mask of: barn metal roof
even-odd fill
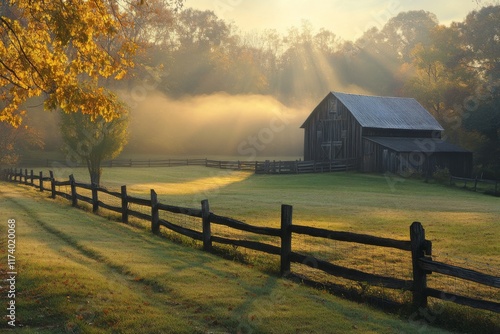
[[[437,131],[441,131],[445,130],[441,126],[429,112],[413,98],[390,97],[370,96],[341,93],[339,92],[332,92],[332,93],[353,115],[362,127],[388,129],[426,130]]]
[[[463,153],[468,151],[441,139],[429,138],[423,138],[379,137],[363,137],[366,139],[376,143],[382,146],[397,152],[415,152],[431,154],[432,153]]]
[[[441,126],[429,112],[413,98],[389,97],[359,95],[336,92],[332,92],[322,101],[325,101],[332,94],[349,110],[362,127],[368,128],[391,129],[416,130],[443,131],[444,130]],[[317,109],[317,107],[311,114],[301,127],[304,128],[310,120]]]

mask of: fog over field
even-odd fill
[[[177,155],[238,155],[243,160],[252,160],[260,156],[301,156],[303,148],[303,131],[300,127],[311,110],[307,107],[297,108],[287,107],[271,96],[259,95],[232,95],[221,93],[172,99],[159,92],[152,92],[130,111],[130,139],[126,151],[156,154]]]

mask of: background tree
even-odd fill
[[[0,122],[0,166],[5,165],[15,165],[19,160],[22,151],[29,149],[43,149],[44,143],[37,131],[33,128],[25,126],[15,127],[5,122]]]
[[[462,34],[462,40],[464,51],[464,62],[468,68],[473,69],[476,74],[477,84],[474,91],[464,102],[464,125],[467,130],[478,132],[481,136],[476,156],[478,171],[487,177],[499,179],[500,175],[500,24],[500,5],[484,7],[478,11],[471,12],[460,26]]]
[[[460,30],[457,24],[453,24],[449,27],[439,26],[434,28],[430,34],[430,41],[426,43],[420,43],[415,46],[411,54],[413,69],[413,76],[406,83],[403,91],[406,95],[416,97],[441,123],[446,123],[453,115],[457,108],[474,89],[477,83],[474,73],[463,60],[464,54],[464,48],[460,40]]]
[[[126,113],[122,113],[121,117],[108,121],[101,116],[97,116],[93,120],[89,115],[78,112],[76,113],[61,113],[60,124],[60,128],[64,143],[64,150],[69,160],[83,163],[87,166],[90,176],[91,184],[100,185],[102,170],[101,165],[103,160],[111,160],[118,156],[123,149],[127,142],[128,132],[128,117]]]

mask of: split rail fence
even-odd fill
[[[492,194],[496,196],[500,196],[500,181],[496,180],[492,180],[476,178],[467,178],[451,176],[450,179],[450,186],[459,183],[463,183],[463,189],[470,189],[474,191],[483,191],[486,193]],[[483,184],[484,186],[480,186]],[[469,183],[469,188],[468,186]]]
[[[298,160],[290,161],[273,160],[257,161],[225,160],[195,159],[190,159],[134,160],[131,159],[127,160],[109,160],[102,163],[102,167],[167,167],[190,166],[202,166],[214,168],[251,171],[257,174],[288,174],[311,173],[316,173],[353,170],[357,168],[358,163],[358,159],[346,159],[330,161],[302,161]],[[49,168],[53,166],[63,165],[67,165],[67,163],[54,160],[41,161],[27,161],[23,162],[24,165],[37,166],[44,166]]]
[[[414,222],[410,227],[409,240],[398,240],[348,232],[343,232],[292,224],[292,205],[282,205],[280,228],[254,226],[234,219],[218,215],[210,211],[208,200],[203,200],[200,208],[187,208],[159,203],[157,193],[152,189],[149,198],[141,198],[128,195],[126,186],[122,186],[120,191],[111,191],[101,187],[76,182],[72,174],[67,181],[55,181],[52,171],[48,177],[41,173],[35,176],[33,172],[11,169],[2,171],[2,180],[22,183],[36,187],[41,191],[50,191],[52,199],[58,196],[68,199],[74,206],[78,206],[78,200],[91,204],[95,213],[101,208],[120,213],[124,223],[128,223],[130,215],[150,222],[152,232],[158,235],[161,226],[174,232],[201,242],[205,251],[212,251],[215,243],[237,246],[279,256],[281,275],[291,274],[291,263],[299,263],[322,271],[333,276],[390,289],[412,291],[412,304],[415,308],[426,307],[429,297],[451,301],[459,304],[500,313],[500,302],[491,300],[474,298],[430,287],[426,284],[428,277],[435,273],[477,283],[495,289],[500,289],[500,277],[490,275],[476,271],[432,260],[432,243],[425,238],[425,231],[420,222]],[[395,249],[410,253],[412,273],[411,279],[403,279],[370,273],[340,265],[296,251],[292,247],[292,236],[306,235],[310,237]],[[274,243],[263,242],[261,238],[250,240],[214,235],[211,229],[216,226],[223,226],[238,231],[243,231],[258,235],[271,237],[278,240]],[[198,230],[184,227],[165,219],[160,219],[160,212],[164,212],[196,218],[199,224]],[[114,197],[121,205],[106,204],[99,199],[101,193]],[[130,204],[145,207],[148,213],[130,209]],[[91,197],[79,194],[77,189],[84,189],[91,192]],[[56,188],[69,187],[70,192],[63,192]]]

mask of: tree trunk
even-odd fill
[[[101,166],[101,162],[98,158],[94,160],[90,159],[88,161],[87,159],[87,164],[90,176],[91,184],[93,184],[98,187],[100,186],[100,181],[102,170],[100,164]]]

